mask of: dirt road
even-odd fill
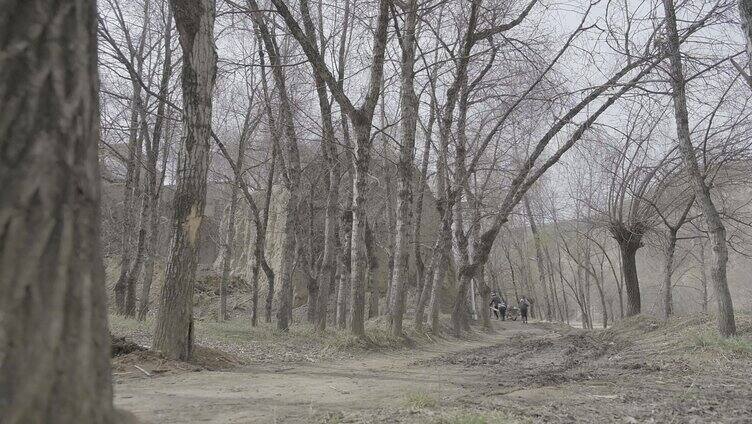
[[[116,404],[147,422],[158,423],[200,423],[426,422],[558,422],[752,422],[752,389],[746,380],[751,368],[748,360],[741,369],[714,378],[715,370],[708,370],[709,378],[699,375],[679,360],[646,361],[637,350],[593,337],[591,333],[567,330],[543,324],[503,323],[495,334],[470,341],[444,341],[417,349],[388,354],[374,353],[357,360],[298,365],[274,365],[252,366],[225,372],[194,372],[124,382],[116,386]],[[464,417],[478,417],[476,421]]]

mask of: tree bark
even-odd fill
[[[709,302],[708,295],[708,282],[706,268],[705,245],[704,240],[699,239],[698,244],[699,246],[700,278],[702,294],[701,303],[702,313],[708,313],[708,306]]]
[[[139,141],[139,109],[141,86],[134,81],[132,87],[131,112],[128,147],[129,151],[126,166],[126,173],[123,197],[123,211],[121,241],[121,260],[119,277],[114,287],[115,303],[118,314],[125,314],[126,293],[128,273],[132,258],[133,208],[133,199],[135,187],[139,183],[136,179],[137,171],[140,166],[139,160],[141,147]]]
[[[671,65],[670,73],[678,139],[684,165],[692,181],[695,195],[703,211],[712,243],[713,260],[711,274],[718,304],[718,328],[721,335],[727,337],[736,334],[736,329],[732,299],[730,293],[727,281],[726,268],[728,260],[728,252],[726,242],[726,229],[710,195],[709,189],[705,181],[703,173],[700,169],[691,138],[687,108],[686,85],[683,72],[675,9],[673,0],[663,0],[667,26],[668,44],[669,57]]]
[[[752,0],[738,0],[741,22],[741,27],[745,38],[747,54],[748,54],[748,61],[752,61]],[[749,69],[752,69],[752,62],[748,64]]]
[[[664,319],[668,320],[673,313],[672,279],[672,277],[674,266],[674,259],[677,241],[677,231],[674,229],[668,229],[668,242],[665,253],[664,278],[662,290],[663,310]]]
[[[406,14],[401,43],[402,47],[400,101],[401,123],[401,143],[398,167],[397,208],[395,248],[395,267],[392,279],[392,296],[389,300],[391,316],[391,332],[393,336],[401,336],[406,295],[410,246],[410,231],[412,227],[413,177],[413,163],[418,107],[418,98],[414,89],[414,72],[417,16],[418,12],[418,0],[409,0],[405,5]]]
[[[0,48],[5,48],[0,69],[0,137],[3,153],[0,157],[0,309],[0,421],[6,424],[43,423],[110,423],[124,421],[113,409],[105,281],[100,239],[100,176],[98,166],[99,118],[97,63],[97,13],[95,1],[69,0],[62,8],[59,2],[36,0],[5,5],[0,18]],[[25,46],[20,49],[6,50],[10,46]]]
[[[636,256],[637,250],[641,247],[641,243],[633,243],[626,241],[617,240],[620,249],[622,260],[622,265],[627,298],[627,304],[626,317],[637,315],[641,312],[641,296],[636,264]]]
[[[164,129],[164,119],[166,104],[166,99],[169,94],[169,84],[172,74],[172,50],[171,46],[172,34],[172,15],[167,6],[167,12],[165,22],[163,39],[164,59],[162,69],[156,115],[147,162],[149,177],[146,193],[149,204],[149,239],[147,244],[140,301],[138,308],[138,320],[143,321],[148,313],[150,292],[153,279],[159,233],[159,199],[166,171],[167,151],[167,136],[162,141]],[[157,178],[157,163],[161,144],[163,144],[163,158],[161,176]]]
[[[346,327],[348,310],[348,296],[350,288],[351,262],[351,246],[352,216],[352,210],[344,210],[342,214],[340,225],[341,247],[339,258],[339,265],[340,269],[336,305],[336,320],[338,328],[343,329]]]
[[[177,184],[174,202],[173,233],[170,253],[155,326],[154,347],[170,359],[188,360],[192,357],[193,339],[193,290],[199,250],[199,234],[201,229],[206,198],[206,181],[210,158],[209,140],[211,132],[212,94],[216,71],[216,56],[213,37],[215,4],[213,0],[171,0],[172,7],[183,53],[182,85],[183,101],[183,137],[177,171]]]
[[[353,205],[351,241],[351,258],[350,289],[348,317],[348,327],[353,334],[360,337],[365,335],[364,324],[365,302],[365,283],[364,279],[365,263],[365,253],[363,245],[365,234],[367,183],[367,178],[370,161],[371,146],[370,139],[370,122],[363,121],[356,119],[354,123],[351,119],[356,137],[355,173],[353,184]]]
[[[369,319],[377,317],[379,314],[379,302],[380,294],[379,283],[374,277],[378,267],[378,261],[375,255],[374,248],[373,232],[370,223],[367,222],[365,232],[364,245],[366,252],[366,283],[369,290],[368,313],[368,317]]]

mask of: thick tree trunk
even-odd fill
[[[360,337],[365,335],[364,324],[365,302],[365,282],[364,278],[365,264],[365,253],[364,242],[366,217],[367,178],[370,159],[370,122],[357,122],[352,122],[356,136],[355,174],[353,184],[353,204],[351,244],[350,303],[348,314],[348,327],[353,334]]]
[[[440,238],[436,248],[437,260],[435,263],[430,295],[429,310],[429,320],[431,332],[438,335],[441,331],[439,319],[441,304],[441,291],[448,268],[451,252],[452,235],[451,231],[452,221],[452,209],[449,205],[440,207],[440,211],[443,211],[442,216],[442,225],[439,235]]]
[[[626,316],[628,317],[641,313],[641,296],[636,264],[636,253],[640,246],[640,243],[633,243],[617,240],[620,249],[622,261],[622,266],[627,298],[627,307]]]
[[[663,311],[664,319],[668,320],[673,313],[672,279],[674,264],[674,259],[677,240],[677,231],[671,228],[668,232],[668,243],[665,254],[664,274],[664,278],[662,290],[663,298]]]
[[[32,0],[5,5],[1,19],[0,46],[24,46],[4,55],[0,69],[0,137],[3,153],[0,158],[0,317],[0,422],[7,424],[44,423],[110,423],[123,421],[113,410],[104,269],[100,241],[100,178],[98,166],[99,115],[97,69],[97,14],[95,1],[69,0],[63,5],[52,1]]]
[[[401,124],[401,142],[398,166],[397,213],[395,247],[395,267],[391,282],[392,290],[390,301],[391,325],[391,332],[393,336],[401,336],[407,285],[409,256],[410,252],[410,231],[412,227],[413,177],[413,160],[418,108],[418,98],[414,90],[415,37],[418,8],[418,0],[411,0],[405,3],[406,16],[404,28],[402,32],[402,47],[400,100]]]
[[[340,227],[341,237],[342,241],[340,254],[338,259],[339,263],[338,265],[340,269],[336,304],[336,316],[335,318],[338,328],[343,329],[346,327],[348,306],[348,297],[350,288],[351,262],[351,251],[352,211],[347,209],[342,212]]]
[[[602,274],[600,279],[596,279],[596,287],[598,292],[599,298],[601,304],[602,316],[602,326],[605,330],[608,326],[609,315],[604,291],[603,286],[604,279],[603,279]]]
[[[338,166],[335,164],[329,164],[329,177],[324,230],[324,248],[322,266],[320,274],[320,278],[321,282],[319,290],[318,307],[316,321],[316,327],[320,332],[326,329],[331,288],[335,284],[336,268],[336,250],[337,224],[339,189],[339,183]],[[335,156],[333,160],[337,161],[335,150]]]
[[[741,23],[742,30],[745,38],[747,54],[750,61],[749,67],[752,69],[752,0],[738,0],[738,4],[740,13]]]
[[[457,263],[458,270],[457,275],[458,284],[451,315],[451,325],[455,335],[459,337],[464,330],[469,329],[468,315],[469,315],[468,301],[469,291],[474,274],[474,271],[470,265],[468,249],[468,242],[465,232],[463,221],[464,221],[461,197],[454,207],[454,240],[457,245],[457,250],[459,253]]]
[[[417,303],[421,302],[423,292],[426,279],[426,271],[421,246],[421,230],[423,210],[423,201],[426,188],[425,185],[431,142],[431,137],[426,137],[423,150],[423,156],[420,173],[416,187],[417,197],[415,204],[415,220],[413,228],[413,250],[416,273],[416,278],[417,284],[416,291],[418,296]]]
[[[435,269],[435,265],[438,261],[439,252],[437,251],[438,245],[437,243],[434,247],[429,266],[423,273],[423,278],[422,289],[419,293],[418,299],[415,312],[415,327],[417,331],[422,331],[424,325],[425,313],[425,309],[428,304],[432,292],[434,275]]]
[[[216,56],[213,38],[215,4],[213,0],[171,0],[172,7],[183,53],[182,87],[183,97],[183,137],[177,171],[177,184],[174,201],[173,233],[169,258],[155,328],[154,347],[170,359],[187,360],[191,358],[193,345],[193,319],[192,315],[194,282],[199,250],[199,235],[202,225],[206,196],[206,181],[210,158],[209,140],[211,132],[212,94],[216,69]]]
[[[491,330],[491,314],[488,305],[490,304],[491,296],[491,289],[485,280],[485,270],[480,270],[477,275],[477,279],[476,280],[478,284],[481,301],[480,312],[482,326],[486,331]]]
[[[396,265],[395,262],[395,254],[396,234],[397,220],[395,208],[395,203],[394,182],[392,176],[394,171],[387,147],[387,141],[383,140],[383,168],[385,191],[385,201],[387,228],[387,241],[384,249],[387,256],[387,282],[386,299],[384,313],[391,318],[391,300],[394,295],[393,279]],[[384,106],[382,101],[382,114],[381,127],[383,128],[387,125],[384,116]]]
[[[149,226],[149,239],[146,251],[146,260],[144,266],[143,279],[141,289],[140,301],[138,307],[137,319],[141,321],[145,320],[149,309],[149,302],[151,287],[153,280],[159,234],[159,194],[157,193],[155,197],[149,199],[150,203]]]
[[[730,336],[736,334],[736,329],[732,299],[728,287],[726,271],[728,259],[728,252],[726,242],[726,229],[710,195],[709,189],[705,181],[703,173],[700,169],[691,139],[685,90],[686,84],[683,73],[680,49],[680,43],[677,27],[675,9],[673,0],[663,0],[666,17],[669,55],[671,66],[671,80],[678,139],[684,165],[692,181],[695,195],[703,211],[712,243],[713,259],[711,274],[718,304],[718,326],[721,336]]]

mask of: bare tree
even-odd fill
[[[418,19],[418,0],[408,0],[404,6],[405,11],[404,26],[401,33],[400,44],[402,50],[400,95],[401,117],[401,142],[398,166],[397,213],[394,261],[394,270],[391,283],[392,289],[389,301],[391,316],[391,331],[393,336],[398,336],[402,334],[402,324],[405,304],[406,281],[408,273],[410,230],[412,226],[413,179],[413,159],[417,124],[418,100],[414,87],[414,74],[416,41],[416,30]]]
[[[687,107],[686,86],[680,50],[681,42],[678,31],[675,6],[673,0],[663,0],[664,9],[666,17],[667,47],[671,66],[670,70],[672,94],[674,104],[677,134],[684,165],[692,181],[696,198],[703,211],[713,245],[713,261],[711,273],[718,304],[718,325],[720,334],[724,336],[730,336],[736,333],[733,305],[727,282],[726,268],[728,260],[728,250],[726,244],[726,229],[711,197],[710,192],[698,162],[692,142]]]
[[[373,48],[370,80],[368,86],[368,93],[362,106],[356,107],[329,70],[325,60],[300,27],[288,6],[281,0],[272,0],[277,12],[281,15],[290,31],[302,48],[315,70],[326,83],[342,110],[347,114],[354,130],[356,142],[354,160],[355,174],[353,186],[353,214],[351,244],[351,254],[352,262],[350,282],[350,309],[348,315],[348,323],[351,331],[358,336],[364,335],[365,290],[364,272],[365,268],[365,253],[363,248],[365,225],[366,182],[371,152],[371,128],[376,106],[381,90],[387,34],[390,1],[383,0],[379,2],[375,33],[373,39]]]
[[[215,5],[213,0],[171,0],[172,7],[183,53],[182,87],[183,97],[183,135],[177,173],[177,184],[174,202],[173,233],[170,253],[155,326],[154,347],[170,358],[185,360],[191,359],[193,345],[193,290],[199,250],[199,232],[201,228],[206,198],[206,181],[210,158],[209,139],[211,135],[212,94],[216,69],[216,56],[213,37]]]

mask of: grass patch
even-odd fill
[[[304,322],[295,323],[286,331],[277,330],[276,323],[260,323],[255,327],[251,327],[248,319],[237,319],[221,322],[213,320],[196,319],[194,323],[195,339],[197,345],[232,354],[246,363],[257,362],[318,362],[319,360],[350,357],[370,351],[391,351],[414,347],[434,342],[430,335],[415,331],[413,326],[406,323],[403,337],[393,337],[389,330],[388,322],[382,317],[366,321],[366,337],[355,337],[349,331],[331,327],[322,332],[315,329],[311,324]],[[110,331],[116,337],[124,337],[142,346],[151,347],[155,318],[150,315],[144,322],[111,313],[109,317]]]
[[[406,395],[405,398],[405,404],[410,408],[414,410],[429,408],[434,408],[437,404],[436,399],[426,393],[420,392],[414,392]]]
[[[723,337],[717,333],[717,331],[704,329],[695,333],[692,337],[692,346],[700,350],[721,352],[731,354],[735,356],[752,357],[752,340],[738,336],[728,337]]]
[[[462,412],[440,418],[434,422],[437,424],[523,424],[532,423],[532,419],[511,415],[511,414],[499,411],[494,411],[492,412],[482,412],[472,413]]]

